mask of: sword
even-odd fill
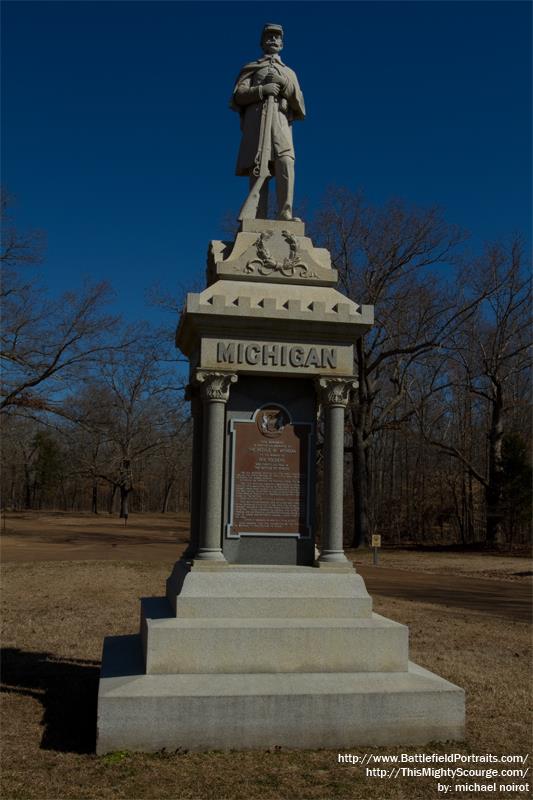
[[[269,95],[263,105],[260,130],[258,150],[254,160],[254,167],[252,173],[256,179],[241,209],[238,217],[239,221],[246,219],[255,218],[259,202],[261,190],[265,182],[270,176],[269,163],[271,159],[272,123],[274,107],[274,95]]]

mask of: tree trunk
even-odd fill
[[[119,517],[127,520],[129,512],[128,505],[128,497],[132,487],[130,466],[131,468],[131,459],[126,455],[121,462],[119,479],[120,495],[120,510]]]
[[[486,541],[489,546],[494,546],[502,542],[503,527],[502,490],[503,468],[502,456],[503,422],[502,418],[503,400],[500,384],[495,384],[495,394],[492,404],[489,437],[489,446],[488,483],[486,489]]]
[[[117,486],[116,484],[113,484],[110,490],[108,504],[108,513],[111,514],[113,513],[113,509],[115,494],[116,494]]]
[[[122,485],[120,487],[120,518],[124,518],[127,519],[129,513],[128,506],[129,487]]]
[[[469,474],[463,470],[461,472],[461,511],[460,522],[461,542],[463,546],[469,543],[469,508],[468,485]]]
[[[97,479],[93,480],[92,489],[91,513],[98,514],[98,484]]]
[[[396,432],[393,428],[391,435],[391,441],[390,458],[388,467],[390,471],[389,474],[389,499],[399,508],[401,499],[396,497],[396,459],[397,437]],[[399,530],[396,517],[391,517],[390,523],[391,537],[391,541],[399,539]],[[384,470],[387,465],[384,464]]]
[[[9,496],[10,494],[10,505],[11,509],[14,509],[15,505],[15,483],[14,470],[13,468],[12,473]]]
[[[354,532],[353,536],[352,547],[356,548],[362,545],[369,540],[368,497],[368,485],[367,466],[365,454],[365,449],[363,441],[363,432],[358,428],[354,428],[352,439],[351,456],[352,454],[352,486],[354,502]]]
[[[352,461],[352,483],[354,510],[354,526],[352,547],[356,548],[369,541],[369,514],[368,475],[368,462],[365,450],[365,440],[364,436],[366,415],[369,411],[368,404],[368,392],[366,366],[366,358],[362,337],[356,341],[356,366],[358,382],[357,399],[357,404],[351,407],[352,427],[353,431],[351,451]]]
[[[174,482],[166,483],[161,513],[167,513],[171,490]]]
[[[25,473],[25,509],[31,509],[32,505],[31,486],[31,482],[29,470],[27,465],[25,463],[24,467]]]
[[[65,512],[69,510],[68,505],[68,500],[66,488],[64,480],[61,480],[60,489],[62,501],[63,509]],[[74,499],[77,493],[77,488],[75,485],[74,492]],[[73,500],[72,506],[75,504]]]

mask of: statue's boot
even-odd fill
[[[275,170],[276,188],[278,207],[278,219],[286,221],[294,221],[293,212],[294,180],[295,180],[294,159],[290,156],[282,156],[275,161]]]

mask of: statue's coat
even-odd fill
[[[295,72],[285,65],[278,56],[265,56],[244,66],[237,77],[230,105],[232,109],[240,113],[241,119],[242,138],[237,160],[236,175],[249,175],[254,165],[254,161],[258,150],[263,102],[257,99],[257,87],[263,83],[268,69],[274,67],[280,76],[286,80],[286,86],[275,100],[275,104],[272,125],[272,157],[287,155],[294,158],[291,124],[293,120],[302,120],[305,116],[304,99]]]

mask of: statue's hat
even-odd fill
[[[271,31],[278,33],[283,39],[283,29],[281,25],[272,23],[268,23],[264,25],[264,27],[261,36],[261,42],[266,34]]]

